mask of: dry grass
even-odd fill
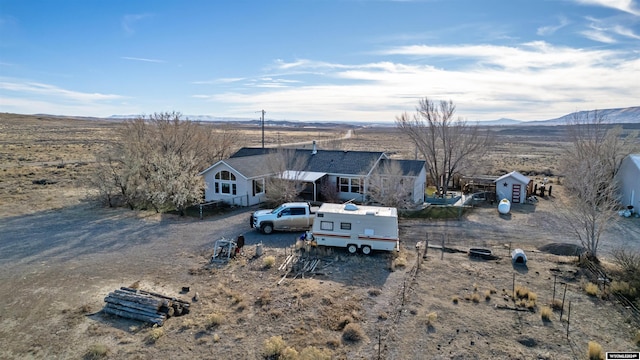
[[[109,351],[106,345],[102,344],[92,344],[86,351],[84,355],[83,359],[88,360],[96,360],[108,357]]]
[[[270,256],[265,256],[263,259],[263,266],[268,269],[273,267],[275,265],[276,261],[276,260],[275,256],[269,255]]]
[[[639,346],[640,348],[640,330],[636,330],[636,332],[634,338],[634,344],[635,342],[636,346]]]
[[[586,293],[591,296],[597,296],[598,292],[598,285],[590,282],[586,284],[584,288]]]
[[[589,360],[599,360],[604,359],[603,349],[601,345],[598,343],[594,341],[589,341],[588,346],[588,350],[587,355]]]
[[[146,338],[148,343],[152,344],[156,343],[159,339],[165,336],[165,332],[163,328],[159,327],[154,327],[148,333]]]
[[[222,314],[216,313],[212,313],[214,314],[210,314],[206,317],[205,326],[208,330],[215,328],[219,326],[225,322],[225,318]]]
[[[332,358],[330,350],[324,349],[320,349],[313,346],[305,347],[299,354],[298,357],[299,360],[329,360]]]
[[[551,321],[551,316],[553,311],[551,308],[547,306],[543,306],[540,310],[541,319],[546,322]]]

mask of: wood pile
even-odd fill
[[[121,287],[107,295],[104,300],[106,304],[103,310],[106,313],[130,319],[142,321],[162,326],[167,319],[173,316],[179,316],[189,313],[190,303],[179,299],[152,292],[125,287]]]

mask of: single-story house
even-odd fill
[[[496,185],[496,195],[498,201],[506,198],[512,203],[525,203],[532,190],[531,187],[533,183],[528,177],[516,171],[504,175],[497,178],[494,182]]]
[[[634,212],[640,212],[640,154],[631,154],[624,158],[620,166],[617,176],[620,188],[619,190],[620,196],[620,201],[623,206],[633,206]]]
[[[314,145],[312,149],[241,148],[228,159],[219,161],[200,173],[205,179],[205,202],[220,201],[236,205],[247,206],[258,204],[264,201],[267,188],[267,178],[278,177],[302,182],[307,185],[300,195],[308,201],[323,201],[321,189],[332,188],[340,200],[346,201],[351,200],[364,203],[368,201],[367,190],[371,176],[378,170],[388,165],[402,172],[400,181],[408,181],[412,189],[410,196],[413,203],[423,203],[427,169],[424,160],[401,160],[389,159],[385,152],[365,151],[320,150]]]

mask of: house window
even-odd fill
[[[258,180],[253,180],[253,196],[261,194],[265,193],[264,192],[264,187],[265,189],[264,183],[265,185],[265,180],[263,179],[256,179]]]
[[[339,190],[340,192],[361,193],[363,192],[362,186],[362,182],[360,178],[351,178],[341,177],[338,178]]]
[[[321,222],[320,226],[321,230],[333,231],[334,226],[333,222],[327,221],[321,221]]]
[[[341,222],[340,225],[341,230],[351,230],[351,223],[347,223]]]
[[[215,193],[225,194],[230,195],[236,195],[237,193],[236,179],[235,175],[228,171],[224,170],[215,174],[214,189]]]

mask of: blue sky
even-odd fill
[[[457,115],[468,120],[491,120],[505,117],[523,120],[537,120],[558,117],[574,111],[636,106],[640,105],[640,5],[637,0],[414,0],[257,0],[253,1],[83,0],[0,0],[0,112],[33,113],[106,117],[115,114],[147,114],[164,111],[179,111],[186,115],[209,115],[219,117],[259,118],[258,110],[265,109],[267,119],[306,120],[392,121],[403,112],[414,112],[419,99],[451,100],[457,105]]]

